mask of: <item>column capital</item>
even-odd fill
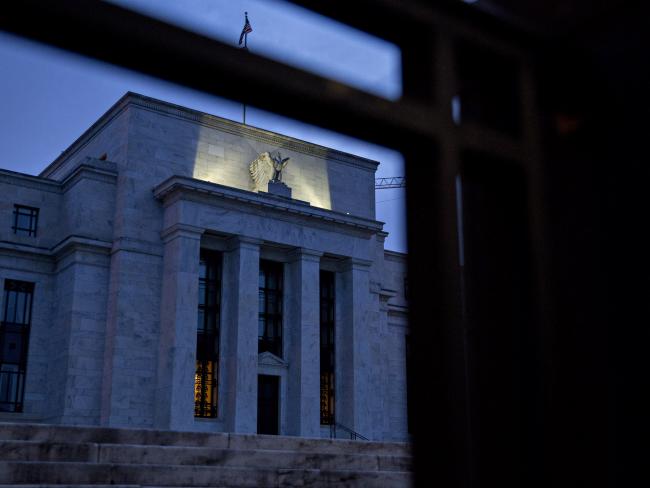
[[[355,270],[364,271],[368,271],[373,261],[357,258],[352,257],[345,260],[343,264],[343,269],[346,271]]]
[[[323,256],[323,252],[315,250],[304,248],[293,248],[288,254],[289,258],[291,262],[303,260],[303,261],[307,261],[320,262],[320,258]]]
[[[183,237],[187,238],[200,240],[202,233],[203,235],[204,229],[202,228],[186,224],[177,223],[163,230],[160,234],[163,241],[165,243],[169,242],[179,237]]]
[[[232,251],[240,248],[253,249],[258,249],[262,243],[261,239],[254,238],[242,235],[237,235],[230,238],[226,241],[227,250]]]

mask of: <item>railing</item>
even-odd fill
[[[358,439],[362,440],[369,441],[369,439],[346,426],[333,421],[330,425],[330,438],[334,439],[337,438],[337,429],[343,430],[345,433],[350,435],[350,440],[358,440]]]

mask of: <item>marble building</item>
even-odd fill
[[[374,181],[377,162],[128,92],[38,176],[0,170],[0,420],[217,432],[262,433],[317,437],[344,436],[349,429],[373,440],[408,440],[407,379],[406,256],[384,249],[385,232],[375,217]],[[274,173],[273,161],[285,165]]]

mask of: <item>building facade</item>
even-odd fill
[[[218,432],[264,433],[313,437],[346,436],[346,428],[374,440],[408,440],[406,256],[383,249],[386,235],[375,217],[374,177],[379,163],[129,92],[38,176],[0,171],[0,420]],[[273,160],[287,164],[274,174]]]

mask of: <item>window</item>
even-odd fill
[[[23,408],[24,386],[31,319],[32,300],[34,284],[26,282],[10,280],[5,280],[3,308],[3,317],[0,323],[0,411],[11,412],[21,412]]]
[[[199,295],[197,329],[196,367],[195,380],[195,417],[213,418],[217,416],[220,324],[221,280],[221,254],[215,251],[201,250],[199,276]]]
[[[282,320],[283,280],[283,264],[271,261],[261,260],[259,271],[259,308],[258,331],[258,354],[267,351],[272,353],[279,357],[282,357]]]
[[[36,208],[18,205],[14,205],[14,224],[12,228],[17,235],[36,236],[39,209]]]
[[[331,425],[334,421],[334,408],[335,350],[335,276],[334,272],[320,271],[320,278],[320,423],[324,425]]]

